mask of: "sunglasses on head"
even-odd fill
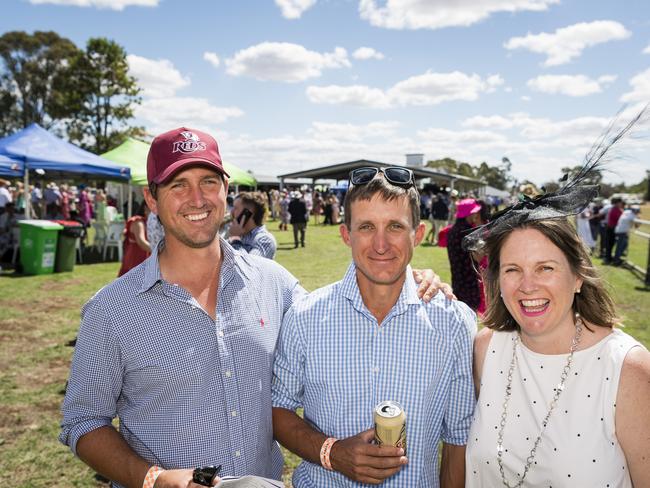
[[[414,185],[414,176],[412,171],[406,168],[400,167],[363,167],[355,169],[350,172],[350,183],[355,186],[367,184],[368,183],[375,178],[378,173],[382,172],[388,182],[396,186],[409,187]]]

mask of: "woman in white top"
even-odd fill
[[[522,215],[483,234],[480,243],[490,259],[485,278],[488,309],[484,317],[485,326],[475,339],[475,378],[478,400],[466,452],[466,487],[500,487],[650,487],[650,353],[635,340],[618,329],[614,305],[590,261],[588,252],[567,218],[528,219],[523,205]]]

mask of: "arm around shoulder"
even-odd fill
[[[650,352],[640,347],[635,347],[629,351],[623,364],[616,401],[616,435],[625,455],[634,487],[650,486],[650,470],[648,466],[650,462],[650,394]]]

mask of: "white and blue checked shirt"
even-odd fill
[[[410,266],[406,273],[406,280],[398,300],[380,326],[364,304],[357,285],[355,267],[352,263],[342,281],[320,289],[295,303],[285,317],[276,352],[273,383],[273,406],[294,410],[301,405],[304,409],[304,418],[316,429],[328,436],[343,439],[373,427],[373,408],[383,400],[397,401],[405,408],[407,429],[406,448],[409,463],[396,475],[386,480],[382,487],[439,487],[438,449],[439,441],[455,445],[466,445],[475,402],[472,374],[472,342],[476,327],[476,316],[464,303],[447,300],[440,293],[427,305],[418,298]],[[296,488],[366,486],[352,481],[341,474],[305,461],[294,472],[293,483]]]
[[[274,259],[277,247],[277,244],[274,236],[267,230],[265,226],[259,226],[254,228],[249,232],[231,243],[234,248],[238,250],[243,250],[250,254],[264,257],[270,259]]]
[[[157,250],[146,261],[100,291],[84,307],[63,410],[61,441],[75,452],[78,439],[92,430],[109,425],[116,415],[120,420],[120,432],[134,451],[150,462],[166,468],[189,468],[208,464],[221,465],[223,476],[251,474],[280,479],[283,465],[282,455],[272,435],[271,408],[271,391],[273,355],[283,316],[296,298],[306,293],[291,274],[273,261],[240,253],[221,240],[222,262],[215,322],[186,290],[163,280],[160,273]]]

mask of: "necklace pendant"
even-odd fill
[[[498,444],[497,447],[497,451],[498,453],[502,453],[504,450],[504,449],[502,444]]]
[[[555,389],[558,391],[563,391],[565,387],[566,386],[562,383],[561,383],[557,385]]]

